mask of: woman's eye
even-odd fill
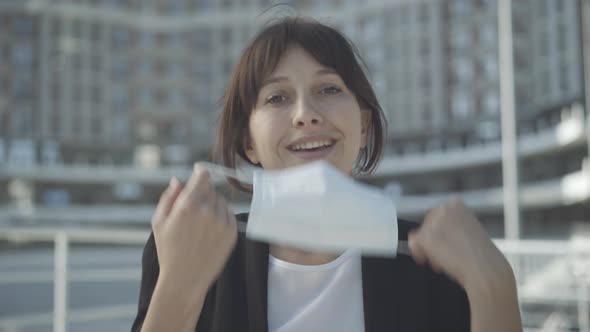
[[[272,95],[266,99],[266,103],[269,104],[279,104],[285,101],[286,99],[286,97],[282,95]]]
[[[329,95],[334,95],[339,93],[343,90],[335,86],[330,86],[325,88],[324,88],[321,90],[322,94]]]

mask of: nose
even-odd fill
[[[323,119],[320,113],[311,102],[302,97],[296,104],[293,117],[293,126],[299,128],[308,126],[313,125],[318,125],[323,123]]]

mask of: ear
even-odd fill
[[[246,155],[248,159],[251,163],[255,165],[259,164],[259,160],[257,156],[256,152],[253,147],[251,141],[252,143],[251,137],[250,139],[249,134],[248,133],[243,143],[243,147]]]
[[[371,111],[368,109],[365,109],[361,110],[361,148],[365,148],[367,146],[368,142],[368,132],[370,128],[371,125],[372,115]]]

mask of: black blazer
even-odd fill
[[[409,257],[401,255],[393,259],[365,257],[361,258],[365,328],[366,332],[385,332],[470,331],[470,314],[467,296],[462,288],[444,275],[435,273],[430,269],[419,266]],[[236,246],[219,278],[208,292],[195,332],[227,332],[231,331],[260,332],[268,332],[267,309],[268,257],[269,249],[268,244],[247,239],[240,232]],[[154,238],[151,233],[144,250],[142,261],[142,277],[137,315],[130,331],[140,331],[158,278],[159,268]],[[408,231],[416,226],[411,222],[399,220],[399,240],[407,240]],[[240,214],[236,216],[239,221],[247,221],[247,214]]]

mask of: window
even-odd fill
[[[13,29],[16,35],[25,37],[30,36],[33,32],[33,22],[31,19],[25,18],[18,18],[13,21]]]
[[[452,101],[452,113],[457,117],[461,117],[463,118],[468,116],[470,111],[471,105],[469,98],[466,94],[462,92],[459,92],[454,94]]]
[[[128,44],[130,39],[130,35],[129,30],[123,27],[115,27],[112,32],[112,39],[115,44],[119,46],[123,46]]]
[[[184,36],[179,34],[176,34],[168,36],[168,40],[169,48],[173,50],[183,50],[184,46]]]
[[[169,11],[174,14],[181,14],[185,13],[186,7],[186,0],[168,0],[169,4]]]
[[[207,9],[211,8],[212,2],[213,0],[193,0],[194,8],[197,9]]]
[[[144,88],[139,92],[138,99],[140,104],[145,107],[149,107],[152,106],[154,100],[154,96],[152,91],[148,88]]]
[[[28,66],[32,65],[33,61],[33,54],[32,45],[25,43],[21,43],[13,46],[12,53],[12,64],[16,66]]]
[[[140,74],[147,77],[152,76],[152,75],[154,72],[154,65],[150,60],[146,59],[145,59],[140,63],[140,67],[139,70]]]
[[[469,81],[473,79],[474,71],[472,62],[464,58],[459,58],[454,61],[453,71],[455,76],[458,81]]]
[[[469,5],[468,0],[455,0],[450,2],[451,11],[453,15],[460,16],[469,14]]]
[[[198,52],[203,52],[211,48],[211,42],[210,35],[211,37],[211,32],[212,31],[203,29],[204,30],[199,30],[195,32],[194,37],[194,41],[197,53]]]
[[[481,26],[480,31],[480,37],[479,37],[482,43],[492,45],[496,45],[497,40],[496,42],[497,34],[496,27],[494,24],[490,23],[489,24],[485,24]]]
[[[140,39],[139,44],[140,42],[140,47],[144,49],[150,49],[155,47],[156,42],[156,38],[154,34],[155,33],[147,32],[142,32],[140,35]]]
[[[483,65],[485,74],[487,78],[493,79],[497,78],[499,73],[498,72],[498,63],[497,59],[493,56],[489,56],[484,59]]]
[[[128,90],[126,86],[121,84],[116,84],[118,85],[113,86],[111,91],[112,95],[112,99],[113,103],[117,110],[125,111],[127,109],[129,101],[129,95]]]
[[[113,123],[112,122],[113,133],[116,139],[127,139],[129,136],[130,129],[129,122],[129,118],[126,116],[117,116],[119,117],[115,117]]]
[[[169,103],[170,105],[180,107],[184,105],[184,97],[181,91],[174,89],[168,92]]]
[[[422,2],[420,5],[419,10],[419,18],[421,22],[427,22],[428,20],[430,15],[429,11],[431,4]]]
[[[496,91],[491,91],[485,95],[483,102],[483,111],[487,114],[498,114],[499,112],[499,99],[498,92]]]
[[[456,26],[452,29],[451,38],[451,46],[454,48],[461,49],[468,48],[470,43],[470,36],[468,32],[464,27],[460,26]]]
[[[127,76],[129,72],[128,64],[125,58],[118,57],[120,58],[114,58],[112,63],[113,73],[115,77],[119,78]]]
[[[14,79],[12,82],[12,96],[17,99],[27,99],[32,97],[33,91],[32,81],[28,80],[24,80]]]
[[[32,111],[29,109],[20,109],[11,114],[12,130],[18,135],[16,136],[21,136],[26,137],[31,135],[33,130],[32,129],[33,120]]]
[[[170,78],[177,80],[179,79],[183,79],[185,74],[184,65],[181,63],[171,63],[169,66],[169,74]]]

